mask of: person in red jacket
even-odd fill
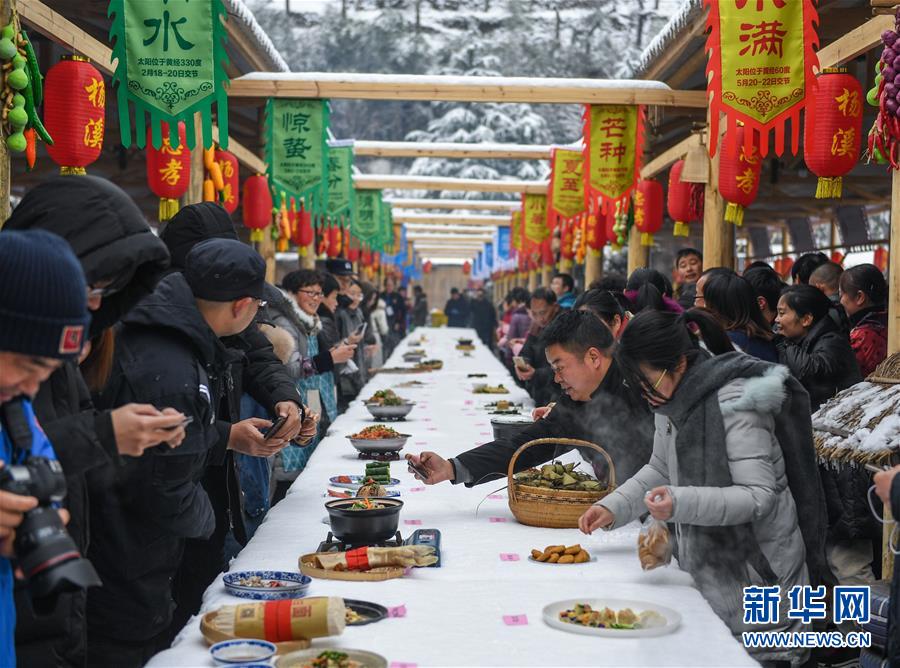
[[[850,342],[855,354],[861,371],[864,377],[872,373],[877,365],[886,358],[887,350],[887,314],[885,305],[888,293],[887,283],[880,270],[872,264],[862,264],[848,269],[842,274],[840,282],[840,299],[849,317],[851,324]]]

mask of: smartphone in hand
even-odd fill
[[[288,418],[285,416],[279,416],[273,421],[272,425],[262,432],[264,440],[268,441],[277,434],[286,422]]]

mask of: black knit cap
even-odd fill
[[[239,241],[224,239],[210,239],[195,245],[186,257],[184,276],[196,298],[219,302],[226,302],[247,297],[263,299],[266,270],[265,261],[253,248]]]
[[[185,206],[166,224],[160,227],[159,237],[166,245],[170,253],[173,267],[181,269],[185,268],[186,258],[195,245],[203,241],[214,238],[238,240],[238,235],[230,215],[221,205],[213,202],[204,202]]]
[[[353,276],[354,274],[352,263],[348,260],[343,258],[326,259],[325,265],[326,271],[335,276]]]
[[[87,304],[86,283],[81,265],[66,241],[57,235],[41,230],[8,231],[0,235],[0,351],[60,359],[72,359],[80,354],[90,320]]]

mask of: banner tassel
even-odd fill
[[[675,221],[673,236],[680,237],[689,237],[689,228],[688,224],[682,221]]]

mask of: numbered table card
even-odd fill
[[[508,626],[517,626],[528,625],[527,615],[523,614],[519,614],[517,615],[504,615],[503,620],[504,624]]]

